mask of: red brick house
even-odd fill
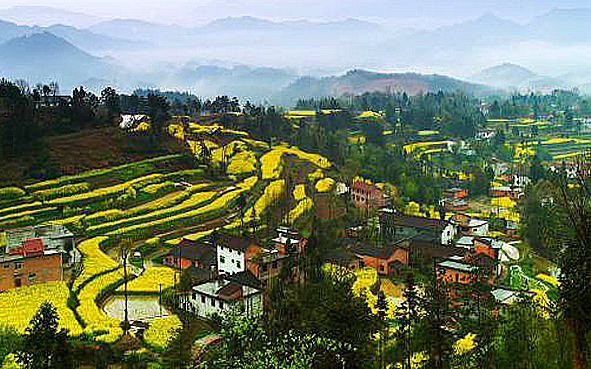
[[[207,243],[188,240],[189,239],[183,239],[176,247],[163,257],[163,264],[176,269],[185,269],[191,267],[211,269],[212,267],[217,270],[216,255],[215,248],[211,245]]]
[[[26,227],[6,231],[1,239],[0,252],[0,291],[12,288],[53,281],[64,280],[64,271],[71,263],[70,253],[74,246],[74,236],[66,227],[60,226],[38,225],[40,226]]]
[[[375,247],[364,244],[358,244],[349,246],[349,250],[358,260],[356,264],[356,268],[362,268],[369,267],[375,269],[380,275],[387,275],[395,273],[408,265],[408,242],[404,241],[393,245],[381,247]]]
[[[368,211],[375,208],[380,208],[386,206],[385,196],[383,190],[371,184],[366,183],[361,181],[356,181],[352,183],[351,200],[352,202],[357,208]]]

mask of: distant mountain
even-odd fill
[[[361,94],[365,92],[381,91],[404,92],[412,95],[425,92],[450,91],[461,91],[477,95],[484,95],[494,91],[485,86],[470,83],[439,75],[428,75],[413,73],[380,73],[362,70],[352,70],[341,76],[334,76],[321,78],[303,77],[291,84],[282,91],[280,97],[284,102],[293,104],[297,99],[328,96],[340,96],[346,94]]]
[[[87,29],[95,33],[100,34],[114,38],[120,38],[123,34],[125,38],[130,40],[146,42],[154,44],[161,43],[175,44],[179,39],[183,39],[189,35],[189,30],[183,27],[171,25],[171,26],[148,22],[142,20],[130,19],[113,19],[95,24]]]
[[[112,37],[119,37],[123,35],[129,39],[161,44],[165,46],[178,45],[185,45],[193,43],[213,45],[219,47],[221,42],[226,45],[241,44],[262,44],[295,42],[299,45],[310,43],[351,39],[369,38],[385,32],[381,26],[373,23],[352,19],[326,22],[296,21],[277,22],[250,16],[219,18],[203,26],[191,28],[153,23],[131,19],[118,19],[101,22],[88,28],[90,31]]]
[[[123,49],[127,50],[140,48],[146,45],[136,41],[131,41],[119,38],[115,38],[94,33],[86,30],[64,25],[54,25],[46,27],[30,26],[20,26],[15,23],[0,20],[0,44],[14,38],[30,35],[38,33],[48,32],[64,39],[87,52],[94,53],[112,51],[118,49]]]
[[[5,42],[13,38],[19,37],[25,35],[31,28],[27,26],[20,26],[12,22],[8,22],[6,21],[0,20],[0,43]]]
[[[57,8],[42,6],[17,6],[6,9],[0,9],[0,18],[14,22],[20,25],[39,26],[50,26],[58,23],[78,27],[87,27],[102,20],[98,17],[82,13]]]
[[[589,43],[589,27],[591,24],[591,8],[579,8],[577,9],[556,9],[534,18],[527,26],[531,37],[548,41],[566,43],[570,44],[575,43]]]
[[[474,82],[505,89],[527,89],[550,90],[557,88],[562,88],[566,87],[564,82],[556,78],[541,76],[519,65],[508,63],[487,68],[470,78]]]
[[[95,53],[123,49],[128,51],[131,49],[139,49],[144,47],[148,44],[137,41],[131,41],[123,38],[107,36],[100,34],[94,33],[88,30],[62,25],[53,25],[51,26],[37,29],[36,32],[41,32],[46,31],[64,39],[76,46],[90,53]]]
[[[184,87],[201,96],[214,96],[222,94],[253,100],[259,102],[269,98],[297,79],[297,75],[287,70],[275,68],[243,66],[225,67],[210,65],[192,65],[188,64],[179,69],[166,81],[166,85]]]
[[[46,83],[50,81],[56,81],[66,90],[78,85],[91,78],[112,78],[118,73],[125,73],[121,69],[114,66],[103,59],[95,57],[81,50],[65,40],[50,33],[45,32],[16,38],[0,45],[0,75],[13,79],[24,79],[33,84],[39,82]]]

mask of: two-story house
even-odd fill
[[[63,280],[65,269],[71,266],[73,262],[72,254],[74,246],[74,236],[66,227],[59,225],[39,225],[7,230],[0,239],[0,290],[7,289],[52,281]]]
[[[362,181],[354,181],[351,187],[351,200],[354,205],[359,209],[366,211],[370,211],[372,209],[384,207],[386,203],[386,198],[383,190],[375,186],[376,185],[366,183]]]
[[[260,314],[263,308],[263,285],[248,269],[240,272],[231,274],[222,274],[217,277],[199,283],[192,287],[191,293],[189,297],[189,302],[201,317],[205,317],[215,313],[219,314],[228,309],[235,308],[242,309],[243,313],[248,316],[254,316]]]

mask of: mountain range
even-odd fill
[[[331,21],[275,21],[248,16],[218,19],[204,25],[192,27],[159,24],[133,19],[102,19],[77,13],[34,7],[23,7],[0,12],[0,16],[20,22],[0,21],[0,71],[3,76],[26,79],[33,83],[58,79],[66,90],[86,82],[97,88],[110,83],[125,91],[138,87],[186,89],[201,95],[232,94],[262,101],[282,95],[282,101],[290,101],[298,95],[358,93],[373,90],[387,89],[412,93],[444,89],[458,89],[477,94],[492,91],[482,85],[509,90],[549,89],[579,87],[586,91],[591,85],[591,61],[584,56],[591,52],[591,42],[585,35],[591,24],[591,9],[555,10],[534,18],[524,25],[489,14],[473,20],[431,30],[396,32],[376,23],[351,18]],[[48,18],[34,16],[45,11],[65,24],[50,24]],[[366,70],[394,70],[398,73],[365,72]],[[519,65],[525,65],[541,73],[532,72]],[[462,78],[443,77],[444,73]],[[24,25],[26,19],[36,23]]]

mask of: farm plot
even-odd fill
[[[305,152],[296,147],[274,146],[251,139],[246,133],[220,128],[227,137],[216,142],[200,142],[194,139],[187,144],[197,158],[204,147],[209,150],[214,164],[225,164],[227,176],[217,182],[205,180],[202,169],[188,169],[182,166],[182,155],[169,155],[110,168],[100,169],[31,184],[23,187],[0,189],[0,230],[45,223],[67,225],[77,236],[77,249],[82,257],[69,286],[64,282],[54,282],[15,289],[0,296],[0,322],[10,323],[22,331],[39,304],[47,299],[57,307],[61,325],[75,334],[88,333],[97,340],[110,343],[118,340],[122,333],[119,320],[106,314],[100,306],[108,295],[122,292],[123,270],[119,261],[109,256],[123,239],[132,239],[135,248],[145,245],[158,248],[162,244],[173,245],[180,240],[179,235],[189,239],[197,239],[207,236],[217,227],[237,229],[243,222],[251,226],[272,209],[282,196],[289,196],[292,206],[284,220],[292,224],[304,218],[313,209],[315,196],[332,190],[336,182],[327,175],[332,164],[322,156]],[[155,293],[172,286],[179,277],[174,270],[164,267],[150,267],[128,283],[128,291],[135,293]],[[300,161],[306,169],[287,192],[283,169],[291,166],[293,161]],[[166,334],[159,332],[158,323],[152,329],[153,337],[149,347],[163,347]],[[168,131],[179,140],[188,137],[183,129],[176,127]],[[192,125],[192,133],[208,131],[211,127]],[[161,322],[163,327],[177,326],[174,317]]]

